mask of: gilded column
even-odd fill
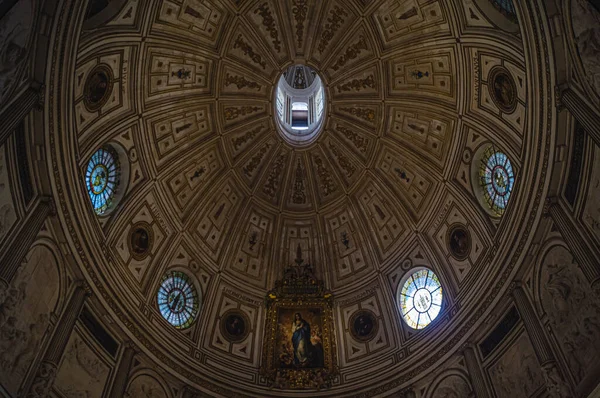
[[[582,271],[591,284],[593,288],[597,288],[600,281],[600,254],[595,246],[588,244],[583,233],[579,231],[572,218],[566,212],[557,198],[551,198],[547,200],[545,212],[551,216],[551,217],[571,251]]]
[[[133,363],[134,358],[136,353],[134,347],[132,343],[128,342],[125,346],[125,350],[124,351],[118,368],[116,374],[111,390],[109,397],[114,398],[120,398],[125,396],[125,391],[129,377],[129,373]]]
[[[475,398],[488,398],[489,394],[487,389],[485,380],[483,374],[481,370],[481,366],[478,360],[475,350],[471,345],[468,345],[464,348],[463,353],[468,371],[470,376],[473,389],[475,393]]]
[[[54,205],[52,199],[47,197],[42,197],[28,216],[21,227],[4,252],[0,254],[0,264],[3,264],[0,268],[0,289],[5,288],[10,284],[19,267],[29,250],[47,218],[55,212]]]
[[[27,395],[28,398],[36,398],[47,397],[52,388],[57,372],[59,363],[65,350],[72,332],[86,299],[90,292],[89,287],[85,282],[79,281],[74,284],[74,289],[68,302],[57,324],[53,335],[47,346],[47,350],[39,365],[31,386]]]
[[[0,125],[0,146],[6,143],[7,139],[11,136],[17,127],[33,109],[40,106],[44,100],[44,87],[38,83],[34,83],[24,91],[10,104],[4,109],[0,115],[0,119],[2,122]]]
[[[565,381],[557,365],[556,359],[546,336],[542,325],[538,318],[534,308],[529,299],[525,291],[520,284],[514,283],[511,286],[513,299],[524,324],[526,330],[532,343],[537,358],[542,368],[542,372],[546,381],[546,387],[551,398],[567,398],[572,397],[569,386]]]

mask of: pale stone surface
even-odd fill
[[[548,252],[543,261],[541,284],[542,288],[541,293],[543,306],[549,317],[550,323],[569,365],[569,369],[577,382],[582,380],[597,362],[597,359],[600,355],[600,342],[598,338],[600,334],[600,310],[599,299],[592,291],[570,252],[562,246],[556,246]]]
[[[161,385],[154,377],[147,375],[140,375],[135,378],[130,385],[126,393],[126,397],[131,398],[168,398],[168,396],[164,389]]]
[[[524,330],[521,335],[503,354],[498,361],[491,366],[489,370],[493,386],[498,397],[528,398],[544,384],[544,380],[540,366],[537,360],[530,340]]]
[[[573,23],[574,34],[577,47],[586,75],[586,79],[597,95],[600,95],[600,13],[592,6],[588,0],[573,0],[571,3],[571,8]]]
[[[90,398],[101,397],[107,381],[109,373],[109,367],[93,349],[91,349],[76,329],[71,336],[59,369],[55,383],[55,387],[67,398],[78,398],[83,397]]]
[[[33,7],[32,0],[21,0],[10,10],[0,22],[0,104],[8,100],[7,95],[17,82],[18,74],[20,68],[25,62],[28,51],[28,43],[32,27],[33,17]]]
[[[55,308],[58,296],[59,278],[55,256],[45,246],[36,246],[30,252],[4,297],[0,297],[0,381],[9,392],[15,395],[37,351],[41,340],[48,326],[49,316]]]

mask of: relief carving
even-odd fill
[[[287,153],[282,153],[277,159],[271,171],[263,188],[263,193],[267,195],[269,198],[273,199],[275,198],[280,187],[281,181],[283,177],[283,169],[287,161],[288,155]]]
[[[28,394],[26,398],[47,398],[54,383],[56,377],[57,369],[56,365],[48,362],[42,362]]]
[[[79,335],[76,330],[72,335],[66,349],[56,378],[55,387],[61,391],[68,398],[72,398],[101,396],[109,374],[109,368],[89,346],[84,341]]]
[[[574,378],[578,382],[584,378],[597,362],[600,352],[600,307],[598,298],[589,285],[575,262],[571,253],[564,247],[556,246],[547,253],[543,262],[541,286],[542,303],[550,321],[551,326],[558,338]]]
[[[6,96],[12,88],[17,82],[19,72],[27,58],[27,45],[32,27],[33,19],[32,0],[18,1],[15,6],[2,18],[0,25],[0,58],[0,103],[4,102]]]
[[[240,90],[244,88],[257,89],[258,92],[262,89],[262,85],[255,82],[254,81],[250,81],[241,76],[235,75],[231,75],[227,73],[225,81],[225,86],[229,86],[233,84]]]
[[[242,169],[245,175],[249,178],[253,177],[254,172],[261,163],[265,155],[271,147],[271,144],[267,143],[266,145],[262,147],[258,153],[252,157],[249,163]]]
[[[376,113],[375,110],[367,108],[353,108],[343,107],[339,109],[343,112],[345,112],[364,120],[370,123],[374,123],[375,121],[375,117]]]
[[[367,43],[365,37],[361,35],[358,40],[347,48],[344,54],[341,55],[337,61],[332,67],[333,71],[337,71],[344,66],[350,61],[355,59],[361,54],[362,50],[367,50],[368,48]]]
[[[546,382],[546,388],[549,394],[550,398],[568,398],[572,396],[569,388],[565,381],[562,377],[557,367],[556,363],[549,363],[543,365],[543,375]]]
[[[345,21],[343,18],[348,16],[348,13],[342,8],[336,5],[330,12],[330,17],[326,19],[328,23],[326,24],[322,34],[321,35],[321,39],[318,46],[318,51],[322,54],[328,46],[330,41],[335,35],[338,30]]]
[[[456,375],[452,375],[445,378],[439,385],[431,396],[433,398],[462,398],[469,397],[472,391],[471,387],[468,382],[464,379]]]
[[[263,70],[266,69],[266,63],[259,54],[256,54],[253,49],[248,43],[244,41],[242,34],[239,34],[234,44],[234,49],[241,49],[245,55],[250,57],[253,62],[261,66]]]
[[[337,161],[337,162],[344,172],[348,178],[352,177],[356,171],[356,168],[346,156],[342,152],[338,147],[331,142],[329,142],[328,146]]]
[[[261,125],[249,131],[245,134],[244,135],[234,139],[232,139],[232,143],[236,152],[245,144],[250,141],[254,139],[258,133],[259,134],[262,130],[264,126]]]
[[[314,163],[316,167],[316,171],[320,182],[320,186],[324,196],[326,197],[336,192],[337,191],[337,187],[334,182],[329,170],[326,167],[322,158],[318,156],[315,156]]]
[[[519,338],[515,341],[495,364],[490,369],[490,374],[494,388],[498,397],[529,397],[542,386],[544,385],[544,381],[540,367],[527,334],[524,331]]]
[[[28,255],[11,285],[0,297],[0,382],[12,395],[16,393],[38,351],[39,345],[48,327],[50,314],[53,310],[57,299],[59,279],[53,254],[46,247],[36,246]]]
[[[241,116],[245,116],[254,113],[258,112],[261,108],[254,106],[243,106],[241,107],[228,107],[224,109],[225,120],[234,120]]]
[[[306,197],[305,184],[304,179],[305,173],[303,169],[302,163],[299,159],[296,167],[292,197],[292,202],[295,204],[306,204]]]
[[[278,53],[281,52],[281,42],[279,39],[279,35],[278,31],[275,26],[275,21],[273,17],[272,13],[267,3],[265,2],[258,7],[254,12],[257,13],[263,18],[263,25],[269,33],[274,47]]]
[[[336,130],[349,140],[361,153],[366,154],[369,144],[369,140],[360,135],[353,131],[341,125],[337,125]]]
[[[292,4],[293,4],[292,12],[294,16],[296,23],[296,35],[299,48],[302,46],[304,34],[304,24],[307,17],[308,8],[307,4],[307,0],[293,0]]]
[[[360,92],[363,89],[371,88],[372,89],[376,89],[375,81],[373,75],[369,75],[369,76],[363,79],[353,79],[350,81],[343,84],[337,85],[338,93],[352,91]]]
[[[571,2],[571,7],[573,27],[576,44],[586,76],[585,77],[592,88],[595,90],[596,94],[600,96],[600,12],[592,6],[592,2],[588,0],[575,0]]]
[[[164,389],[160,383],[154,378],[148,375],[140,375],[135,378],[130,385],[125,394],[125,397],[130,398],[166,398],[168,397]]]

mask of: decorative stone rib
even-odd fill
[[[519,283],[513,283],[511,286],[512,295],[516,306],[520,314],[539,362],[542,366],[542,372],[546,380],[546,387],[552,398],[566,398],[570,396],[569,388],[556,365],[556,359],[546,336],[542,325],[538,318],[534,308],[529,299],[525,291]]]
[[[48,347],[26,397],[30,398],[47,397],[53,386],[56,376],[58,365],[65,350],[74,327],[90,290],[85,282],[79,281],[74,284],[74,289],[70,299],[65,307],[56,327],[55,331],[47,347]]]
[[[512,295],[516,306],[523,320],[524,325],[530,338],[540,364],[543,364],[547,362],[554,361],[555,359],[542,327],[525,291],[520,285],[515,283],[512,287]]]
[[[600,117],[576,92],[569,88],[565,88],[558,94],[560,103],[577,119],[597,145],[600,145]]]
[[[120,398],[125,396],[125,391],[129,377],[129,373],[131,369],[136,352],[132,344],[127,342],[118,368],[115,377],[110,394],[110,398]]]
[[[6,286],[10,284],[23,260],[28,252],[48,216],[54,213],[54,207],[52,199],[47,197],[42,197],[38,202],[34,209],[30,213],[26,220],[19,230],[7,249],[0,256],[0,285],[4,284]]]
[[[2,122],[0,125],[0,146],[4,145],[17,127],[33,109],[40,106],[43,101],[43,93],[44,87],[38,84],[33,84],[23,92],[7,107],[3,111],[0,115],[0,119]]]
[[[571,217],[566,212],[557,198],[551,198],[547,200],[547,206],[546,210],[550,215],[573,254],[584,274],[594,289],[600,282],[600,253],[598,253],[598,249],[591,245],[587,244],[582,232],[578,230]]]
[[[482,372],[474,347],[470,346],[465,347],[463,352],[465,359],[466,364],[469,374],[471,378],[471,382],[475,393],[476,398],[488,398],[489,396],[488,390],[486,386],[485,379]]]

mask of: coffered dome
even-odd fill
[[[358,0],[330,1],[129,0],[87,13],[80,3],[64,13],[61,48],[51,52],[49,147],[60,217],[77,263],[105,308],[136,346],[176,378],[210,396],[372,396],[396,392],[422,378],[456,352],[497,303],[523,261],[525,244],[540,220],[541,200],[547,188],[551,134],[543,112],[553,104],[531,97],[541,90],[550,91],[542,64],[523,43],[528,33],[519,30],[514,7],[501,13],[492,5],[512,2]],[[318,391],[273,391],[259,372],[265,335],[265,295],[298,259],[311,266],[334,296],[334,324],[339,373],[328,390]],[[425,284],[412,287],[408,276],[419,270]],[[523,6],[517,13],[529,27],[533,12]],[[375,326],[358,333],[354,325],[367,321]],[[99,152],[110,155],[110,167],[101,166]]]

